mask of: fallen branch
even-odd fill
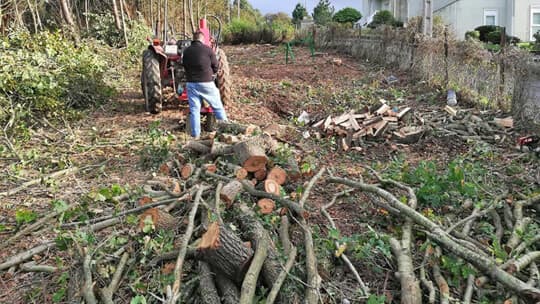
[[[290,252],[292,245],[289,235],[289,220],[287,215],[286,214],[281,216],[281,224],[279,230],[279,234],[281,242],[282,248],[283,246],[283,250],[287,256]]]
[[[5,248],[10,245],[15,241],[24,236],[39,228],[48,222],[52,219],[66,211],[69,210],[79,203],[74,203],[67,206],[67,208],[51,212],[36,222],[31,225],[26,227],[10,238],[4,242],[0,244],[0,250]]]
[[[110,283],[109,286],[100,290],[101,296],[103,303],[108,304],[114,304],[113,295],[116,291],[118,287],[125,267],[129,257],[129,253],[125,252],[122,256],[116,268],[116,270]]]
[[[475,268],[488,274],[496,281],[523,297],[532,301],[536,301],[540,300],[540,290],[536,288],[529,286],[524,282],[512,276],[496,266],[495,261],[475,252],[460,244],[453,241],[445,231],[439,226],[420,213],[402,203],[394,196],[388,192],[375,186],[342,178],[332,177],[327,180],[331,183],[337,183],[342,184],[368,192],[376,194],[384,199],[393,207],[399,210],[403,216],[409,217],[417,224],[425,228],[428,232],[428,236],[442,245],[456,255],[471,263]]]
[[[93,287],[94,283],[93,284],[91,265],[92,257],[90,253],[89,253],[87,249],[83,249],[81,254],[84,254],[83,261],[83,285],[81,289],[85,303],[90,304],[97,304],[97,300],[93,291]]]
[[[4,263],[0,264],[0,271],[11,268],[11,267],[19,264],[31,258],[35,255],[37,255],[47,250],[56,246],[55,241],[50,241],[20,253],[7,259]]]
[[[435,281],[436,281],[439,288],[440,298],[440,303],[443,304],[447,304],[449,303],[450,293],[448,284],[444,277],[442,276],[439,265],[441,256],[441,250],[438,246],[435,250],[435,256],[436,260],[433,265],[433,274]]]
[[[355,267],[352,264],[346,255],[342,252],[339,256],[345,263],[348,267],[355,277],[360,286],[360,290],[361,290],[364,296],[369,296],[369,290],[363,281]],[[333,220],[330,215],[327,211],[327,209],[333,206],[337,200],[338,197],[344,195],[353,191],[351,188],[342,192],[335,194],[332,199],[331,202],[321,207],[321,213],[327,218],[331,226],[334,230],[338,230]],[[337,240],[335,243],[336,249],[340,249],[341,245]]]
[[[474,289],[475,276],[471,274],[467,276],[467,283],[463,298],[462,303],[465,304],[470,304],[472,299],[472,296]]]
[[[29,187],[40,183],[45,180],[59,177],[63,175],[68,175],[73,174],[79,171],[79,167],[72,167],[52,173],[39,178],[28,181],[17,187],[10,190],[4,192],[0,192],[0,197],[7,197],[17,193]]]
[[[179,252],[174,271],[175,276],[175,280],[172,289],[172,295],[168,298],[166,303],[171,304],[177,303],[180,296],[180,292],[181,282],[182,276],[183,264],[194,227],[194,223],[195,217],[197,213],[198,206],[200,202],[202,194],[206,187],[198,186],[198,188],[193,205],[192,209],[189,215],[189,223],[185,233],[181,248]]]
[[[321,280],[318,273],[317,262],[313,244],[313,239],[311,230],[308,225],[306,220],[303,216],[300,220],[301,225],[304,231],[304,238],[306,257],[307,279],[307,285],[305,296],[305,303],[310,304],[314,304],[318,303],[320,286]],[[300,200],[298,205],[303,208],[306,201],[313,186],[322,175],[327,170],[323,167],[310,181],[306,187]]]
[[[280,273],[271,290],[267,298],[265,303],[268,304],[273,304],[279,292],[281,287],[287,276],[290,270],[294,264],[297,252],[297,251],[296,247],[292,247],[289,251],[288,254],[287,263],[286,263],[284,268],[281,273]]]
[[[58,269],[57,267],[46,265],[38,265],[33,261],[29,262],[21,265],[20,269],[26,272],[38,272],[55,273]]]
[[[225,276],[219,273],[216,273],[215,278],[216,284],[221,295],[221,299],[223,304],[238,304],[240,299],[240,293],[238,289],[234,283]]]
[[[273,200],[285,206],[296,213],[299,216],[303,217],[305,212],[304,208],[297,203],[283,198],[279,196],[269,193],[262,191],[256,190],[250,182],[243,180],[241,180],[244,190],[253,196],[258,197],[268,198]],[[234,179],[228,177],[208,172],[203,172],[204,175],[224,181],[229,182]]]
[[[209,265],[205,262],[199,260],[198,270],[200,278],[199,279],[199,286],[198,290],[201,301],[204,304],[215,304],[221,302],[213,278],[212,272]]]
[[[510,273],[515,273],[519,272],[526,267],[532,263],[537,261],[540,257],[540,251],[532,251],[513,261],[509,263],[509,264],[506,268],[506,270]]]
[[[432,304],[435,303],[435,295],[436,297],[435,289],[433,283],[426,275],[426,264],[428,264],[428,261],[431,254],[432,249],[431,245],[427,245],[422,263],[420,266],[420,280],[422,284],[428,291],[428,303]]]
[[[90,224],[99,222],[114,218],[124,217],[123,216],[142,211],[152,208],[167,204],[174,202],[175,203],[188,199],[191,195],[191,191],[189,191],[181,197],[162,200],[154,203],[148,204],[114,214],[91,219],[86,221],[72,222],[61,225],[61,228],[66,228],[86,224]]]
[[[268,246],[270,246],[270,241],[265,237],[263,237],[257,241],[255,253],[252,260],[249,268],[245,275],[244,279],[242,283],[240,298],[240,304],[252,304],[257,284],[258,277],[268,253]]]

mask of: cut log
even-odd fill
[[[200,278],[199,281],[199,286],[198,290],[199,294],[199,298],[201,299],[201,303],[206,304],[212,304],[221,303],[220,298],[218,294],[217,289],[214,283],[212,272],[209,265],[205,262],[199,261],[198,273]]]
[[[164,162],[164,163],[160,165],[159,170],[160,173],[166,176],[172,175],[171,174],[174,168],[174,166],[173,162],[169,161],[170,162]]]
[[[259,181],[265,180],[265,179],[267,176],[267,172],[266,168],[264,168],[257,170],[254,174],[255,179],[257,179]]]
[[[232,180],[223,187],[220,193],[220,199],[221,199],[226,203],[229,208],[231,204],[232,204],[237,195],[238,194],[242,191],[243,187],[243,185],[237,180]]]
[[[264,191],[268,193],[271,193],[276,195],[280,195],[280,185],[274,180],[270,179],[266,179],[264,182]]]
[[[267,178],[276,181],[279,185],[283,185],[286,181],[287,177],[287,172],[282,168],[278,166],[274,166],[267,175]]]
[[[241,138],[237,136],[229,134],[220,134],[218,138],[219,138],[220,142],[222,142],[228,144],[235,144],[241,141]]]
[[[388,122],[383,120],[373,126],[374,131],[373,136],[377,137],[378,136],[382,135],[385,131],[388,125]]]
[[[258,126],[250,124],[251,125],[244,125],[235,123],[227,122],[221,122],[223,123],[218,123],[217,130],[218,133],[229,133],[237,135],[239,134],[244,135],[252,135],[256,132],[260,132],[260,128]]]
[[[404,127],[397,132],[393,132],[393,135],[396,141],[403,144],[412,144],[418,142],[420,138],[421,138],[425,131],[424,128],[420,127]]]
[[[221,296],[221,300],[223,304],[238,304],[240,299],[240,293],[236,285],[230,280],[225,276],[217,272],[215,278],[216,284],[218,288],[219,293]]]
[[[350,115],[350,117],[349,121],[351,126],[354,131],[357,131],[361,129],[361,128],[357,121],[354,117],[354,115]]]
[[[198,247],[201,259],[208,263],[218,272],[220,272],[237,284],[241,283],[250,261],[253,255],[253,250],[245,246],[240,238],[235,234],[224,226],[214,222],[209,227],[207,231],[202,237],[201,242]]]
[[[245,179],[247,177],[248,173],[243,167],[230,163],[226,162],[220,162],[220,164],[224,166],[229,170],[231,170],[233,175],[239,180]]]
[[[189,141],[182,147],[186,150],[190,150],[196,152],[200,154],[208,154],[210,151],[210,147],[196,141]]]
[[[216,173],[217,169],[217,166],[215,164],[211,163],[209,164],[205,164],[202,166],[205,171],[207,172]]]
[[[210,150],[210,154],[211,154],[214,156],[225,155],[234,153],[233,146],[225,143],[219,142],[215,142],[212,146]]]
[[[167,212],[159,208],[150,208],[140,215],[139,220],[139,228],[142,232],[150,219],[153,227],[158,230],[160,229],[165,230],[171,230],[175,228],[178,222],[178,220]]]
[[[502,127],[507,128],[513,128],[513,121],[512,117],[508,117],[506,118],[495,118],[494,121],[496,124]]]
[[[361,123],[365,126],[368,126],[376,123],[382,120],[382,117],[378,116],[368,119],[365,120]]]
[[[287,127],[287,126],[274,123],[272,123],[263,129],[263,134],[267,134],[271,136],[280,136],[286,133]]]
[[[455,116],[456,115],[458,111],[452,107],[447,105],[448,106],[445,106],[444,110],[452,116]]]
[[[254,172],[265,167],[268,159],[265,153],[264,147],[260,146],[256,141],[245,141],[234,145],[234,151],[242,166],[249,172]]]
[[[326,119],[323,119],[319,121],[312,125],[313,128],[319,128],[323,126],[324,126],[324,121],[325,123]]]
[[[383,117],[383,120],[389,122],[397,122],[400,120],[397,117],[393,116],[387,116]]]
[[[268,214],[272,213],[275,208],[275,203],[273,200],[265,198],[258,200],[257,204],[260,209],[260,212],[263,214]]]
[[[324,122],[323,127],[324,130],[326,131],[331,125],[332,121],[333,121],[331,116],[328,116]]]
[[[187,179],[192,175],[195,170],[195,166],[193,164],[187,163],[189,164],[184,165],[181,170],[180,174],[182,178],[182,179],[186,180]]]
[[[388,110],[391,110],[391,107],[386,104],[383,104],[380,108],[375,111],[375,112],[377,115],[381,115],[385,114]]]
[[[405,115],[411,111],[411,109],[412,108],[408,107],[404,109],[397,114],[398,119],[401,120]]]
[[[150,197],[148,196],[145,196],[141,197],[138,201],[138,205],[141,206],[152,203],[153,201],[154,200]]]

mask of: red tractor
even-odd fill
[[[185,71],[182,65],[182,57],[183,51],[192,44],[190,39],[184,39],[188,37],[185,33],[183,39],[179,40],[173,38],[167,39],[167,31],[163,31],[163,41],[158,38],[154,39],[148,39],[151,43],[148,48],[143,54],[143,64],[141,76],[141,85],[144,98],[146,111],[155,114],[160,112],[164,103],[168,103],[176,101],[186,104],[188,99],[185,87],[186,83]],[[205,34],[205,39],[204,43],[212,48],[216,54],[219,64],[219,69],[215,81],[216,85],[219,89],[222,101],[224,105],[228,103],[230,98],[230,90],[229,67],[226,55],[222,49],[220,49],[218,43],[221,30],[221,21],[216,17],[212,16],[217,20],[219,27],[215,38],[210,36],[210,31],[207,25],[207,20],[202,18],[199,22],[199,30]],[[208,104],[204,104],[201,108],[201,117],[205,122],[204,129],[212,129],[215,122],[215,118],[213,114],[212,109]]]

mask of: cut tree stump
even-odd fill
[[[271,214],[275,208],[275,203],[273,200],[265,198],[258,200],[257,204],[260,209],[260,212],[263,214]]]
[[[280,185],[282,185],[286,182],[287,176],[287,172],[282,168],[278,166],[274,166],[270,171],[267,176],[268,179],[271,179],[275,181]]]
[[[267,175],[267,171],[266,168],[261,168],[263,169],[257,170],[258,171],[254,172],[254,176],[258,181],[262,181],[266,179]]]
[[[157,229],[167,230],[171,230],[175,228],[178,222],[178,220],[167,212],[159,208],[150,208],[140,215],[139,220],[139,227],[141,232],[145,226],[145,221],[151,219],[153,226]]]
[[[232,203],[237,195],[237,194],[241,192],[243,188],[243,186],[240,181],[236,180],[232,180],[223,187],[220,193],[220,199],[221,199],[226,203],[229,208]]]
[[[241,165],[249,172],[255,172],[265,167],[268,160],[268,158],[265,153],[264,147],[259,145],[258,141],[252,140],[250,141],[241,142],[233,146],[234,150],[237,157]]]
[[[270,179],[266,179],[264,182],[264,191],[268,193],[271,193],[276,195],[280,195],[280,185],[274,180]]]
[[[189,164],[184,165],[181,170],[180,174],[183,179],[185,180],[189,178],[194,172],[195,171],[195,167],[193,164],[187,163]]]
[[[228,169],[232,171],[232,173],[238,180],[242,180],[246,178],[248,174],[247,170],[240,166],[227,162],[220,162],[220,164],[224,166]]]
[[[251,248],[246,247],[241,239],[235,234],[224,226],[214,222],[209,227],[207,231],[202,237],[201,241],[198,247],[201,259],[208,263],[217,271],[222,273],[237,284],[241,283],[254,252]]]
[[[217,169],[217,166],[215,164],[211,163],[209,164],[205,164],[203,165],[203,169],[207,172],[216,173]]]

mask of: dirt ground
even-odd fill
[[[290,131],[282,140],[296,150],[301,163],[310,165],[316,173],[323,165],[342,176],[357,179],[366,171],[361,165],[368,165],[382,170],[396,164],[415,166],[421,161],[433,161],[445,164],[459,156],[476,154],[479,145],[451,136],[428,135],[416,144],[398,145],[390,139],[384,138],[368,141],[362,151],[341,152],[331,138],[316,139],[312,129],[297,122],[297,118],[303,110],[308,112],[314,120],[375,104],[382,98],[399,107],[411,106],[420,116],[442,111],[445,102],[443,94],[421,82],[415,81],[408,75],[376,66],[334,53],[319,53],[312,58],[307,49],[295,48],[295,61],[286,65],[284,47],[268,45],[225,46],[230,61],[233,83],[233,103],[226,106],[227,114],[234,121],[264,126],[275,123],[291,126]],[[162,114],[152,115],[143,112],[143,100],[138,87],[138,76],[135,72],[126,76],[132,83],[121,90],[118,98],[96,110],[81,121],[65,127],[38,129],[26,144],[23,154],[33,156],[31,164],[17,164],[11,159],[0,159],[2,174],[0,191],[5,191],[48,172],[53,172],[76,165],[80,170],[72,175],[46,180],[15,194],[0,198],[0,243],[14,234],[17,229],[16,212],[21,209],[31,210],[41,215],[49,211],[53,200],[75,203],[84,195],[117,184],[127,189],[135,189],[152,175],[153,171],[142,169],[140,156],[149,137],[148,131],[152,124],[159,121],[159,128],[172,138],[171,147],[176,147],[187,139],[183,129],[185,117],[178,105],[166,105]],[[399,223],[374,206],[365,195],[350,196],[329,210],[343,237],[373,237],[373,227],[384,227],[384,232],[400,231]],[[58,286],[59,274],[27,273],[18,269],[0,273],[0,303],[53,303],[52,295]],[[355,265],[373,292],[385,296],[388,304],[399,294],[399,281],[395,279],[396,266],[383,251],[364,258],[352,259]],[[318,250],[325,302],[341,303],[342,299],[351,299],[355,304],[354,297],[357,288],[353,278],[343,265],[324,250]],[[310,223],[321,240],[315,245],[323,247],[328,231],[326,221],[318,211],[338,189],[323,182],[314,187],[308,203]],[[497,171],[507,164],[526,157],[514,149],[515,136],[504,143],[490,146],[493,156],[493,171]],[[31,234],[0,252],[0,262],[17,253],[55,237],[52,230],[38,230],[38,234]],[[45,261],[54,265],[68,265],[70,261],[55,258],[64,256],[52,250],[33,257],[34,261]],[[524,162],[525,175],[529,175],[530,188],[538,188],[538,163]],[[96,206],[95,214],[107,213],[116,209],[115,205]],[[392,74],[399,79],[396,83],[388,84],[383,80]],[[301,135],[306,131],[311,131],[311,137],[305,138]],[[336,64],[334,58],[339,58],[342,63]],[[304,182],[311,176],[306,174]]]

